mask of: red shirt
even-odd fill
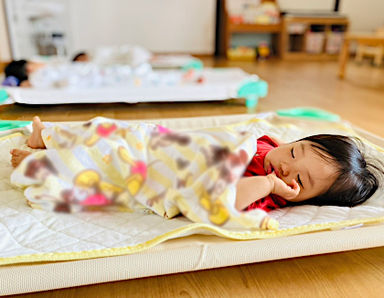
[[[269,136],[264,135],[257,140],[257,151],[256,153],[247,167],[243,175],[245,177],[262,175],[263,176],[268,175],[264,169],[264,159],[267,153],[274,148],[278,147],[278,144],[268,137]],[[257,208],[262,209],[267,212],[284,206],[288,203],[284,199],[276,195],[271,194],[252,203],[247,207],[246,206],[245,210],[251,210]]]

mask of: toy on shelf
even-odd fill
[[[258,45],[257,50],[257,57],[259,60],[263,60],[267,59],[270,55],[270,48],[266,42],[262,42]]]
[[[271,1],[266,1],[259,4],[261,5],[257,7],[256,12],[255,23],[258,24],[275,24],[279,23],[279,19],[280,13],[278,8],[275,2]]]
[[[231,60],[240,60],[251,61],[256,59],[256,51],[254,48],[243,46],[239,46],[235,48],[231,48],[227,50],[227,57]]]
[[[243,24],[244,22],[244,18],[242,16],[232,15],[233,16],[229,16],[229,19],[232,24]]]
[[[248,0],[228,0],[227,3],[229,15],[229,19],[231,23],[236,24],[275,24],[279,23],[280,19],[280,14],[279,9],[275,1]]]

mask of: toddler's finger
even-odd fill
[[[296,181],[293,181],[292,184],[292,186],[288,186],[289,190],[289,195],[291,199],[295,198],[299,193],[300,191],[300,187]]]
[[[298,189],[300,192],[300,187],[296,180],[294,179],[293,179],[292,183],[292,187],[295,191],[296,190]]]

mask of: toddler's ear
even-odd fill
[[[285,143],[283,141],[277,138],[269,136],[272,141],[273,141],[279,145],[283,145]]]

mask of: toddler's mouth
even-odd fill
[[[272,170],[272,166],[270,163],[267,168],[265,170],[267,175],[270,175],[268,174],[272,173],[273,169]]]
[[[277,177],[280,178],[280,174],[277,168],[275,168],[271,163],[269,167],[269,172],[268,174],[272,173],[273,171]]]
[[[274,170],[277,177],[281,179],[280,174],[278,170]]]
[[[270,174],[275,171],[274,167],[271,162],[268,166],[267,170],[266,171],[267,175]]]

